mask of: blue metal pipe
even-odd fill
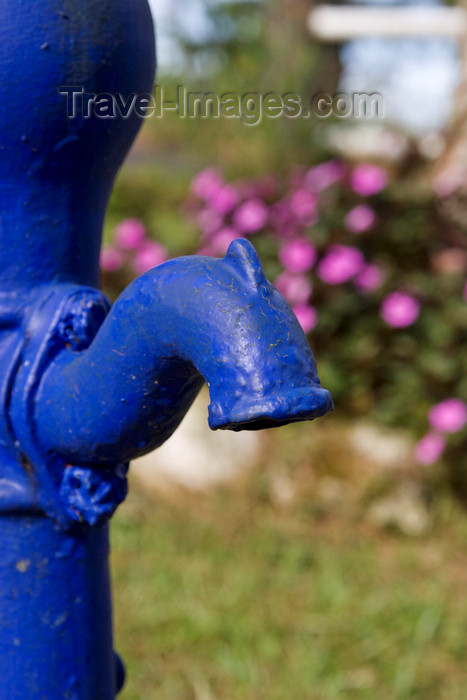
[[[0,560],[0,697],[4,700],[113,700],[117,691],[117,661],[113,655],[108,562],[108,526],[83,527],[67,533],[49,518],[30,516],[19,517],[14,513],[0,517],[0,536],[2,540],[2,554]]]
[[[313,355],[289,306],[265,278],[253,247],[245,241],[234,242],[223,260],[195,256],[173,260],[149,272],[131,284],[112,308],[98,288],[98,267],[102,222],[113,179],[141,123],[134,111],[126,118],[68,117],[62,87],[74,85],[87,92],[113,94],[150,93],[155,67],[154,31],[146,0],[0,0],[0,326],[0,601],[0,700],[112,700],[123,681],[122,664],[113,653],[108,567],[108,520],[125,496],[128,460],[160,445],[174,431],[205,380],[210,390],[209,425],[214,429],[258,429],[317,417],[332,409],[331,395],[320,387]]]
[[[246,240],[234,241],[223,260],[197,256],[176,259],[151,270],[131,284],[118,300],[88,349],[81,352],[65,349],[54,358],[45,373],[35,399],[36,430],[44,450],[52,451],[67,461],[90,464],[112,464],[119,460],[129,460],[161,445],[176,429],[205,380],[210,390],[209,424],[212,429],[256,429],[316,418],[332,409],[330,393],[320,387],[315,362],[305,337],[290,307],[265,277],[253,246]]]
[[[121,663],[113,654],[108,556],[108,527],[105,522],[126,493],[125,464],[99,470],[99,474],[52,459],[38,449],[32,418],[34,392],[51,350],[58,342],[82,349],[92,339],[110,307],[99,291],[99,253],[103,220],[113,180],[142,122],[134,112],[125,119],[67,119],[65,96],[59,93],[61,86],[74,85],[89,93],[150,93],[153,87],[155,66],[154,30],[147,0],[0,0],[0,509],[0,696],[1,700],[112,700],[123,683]],[[83,319],[77,335],[72,335],[60,313],[75,315],[78,297]],[[84,488],[75,487],[81,477]]]
[[[153,90],[155,67],[155,45],[153,24],[147,0],[18,0],[0,0],[0,139],[0,265],[3,289],[10,290],[64,281],[99,286],[99,253],[103,218],[114,178],[141,125],[141,118],[133,111],[125,118],[67,118],[66,96],[58,91],[65,86],[76,86],[91,94],[114,94],[149,93]]]

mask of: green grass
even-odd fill
[[[120,700],[331,700],[335,698],[383,700],[464,700],[467,696],[467,551],[464,544],[467,527],[465,517],[451,500],[438,505],[434,530],[422,538],[409,538],[377,530],[339,513],[321,516],[305,503],[290,511],[278,511],[265,499],[258,482],[196,499],[184,496],[177,501],[158,500],[135,490],[114,520],[112,532],[116,646],[125,659],[129,678]]]

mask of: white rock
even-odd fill
[[[207,390],[203,390],[174,434],[166,443],[153,452],[132,462],[131,473],[145,486],[157,488],[169,482],[196,491],[206,490],[212,486],[231,480],[241,472],[251,468],[256,464],[259,458],[261,439],[258,433],[249,431],[237,433],[226,431],[210,431],[207,422],[207,408],[209,397]]]
[[[419,487],[415,484],[407,483],[401,485],[395,492],[375,502],[369,509],[367,515],[369,521],[378,526],[382,527],[395,526],[406,535],[415,536],[425,533],[429,528],[432,520],[426,504],[422,496]]]
[[[350,440],[352,448],[363,457],[385,468],[400,467],[413,461],[413,441],[405,435],[399,432],[384,430],[374,425],[367,423],[358,423],[352,430],[350,434]]]

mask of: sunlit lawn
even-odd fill
[[[465,700],[467,694],[467,520],[452,501],[444,500],[437,508],[435,525],[430,534],[417,539],[378,530],[339,513],[324,516],[306,504],[281,513],[266,500],[259,482],[200,498],[182,496],[178,502],[157,499],[136,488],[113,522],[113,557],[116,645],[127,663],[128,681],[121,700],[324,700],[340,698]]]

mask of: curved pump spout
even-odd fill
[[[212,429],[261,429],[315,418],[333,410],[331,395],[319,385],[314,358],[295,316],[280,294],[266,279],[253,247],[245,239],[233,242],[224,259],[193,256],[172,260],[146,273],[132,283],[116,302],[88,349],[80,352],[62,351],[46,371],[36,397],[37,433],[45,448],[68,460],[83,463],[105,464],[134,458],[161,445],[177,427],[205,381],[210,390],[209,424]]]

